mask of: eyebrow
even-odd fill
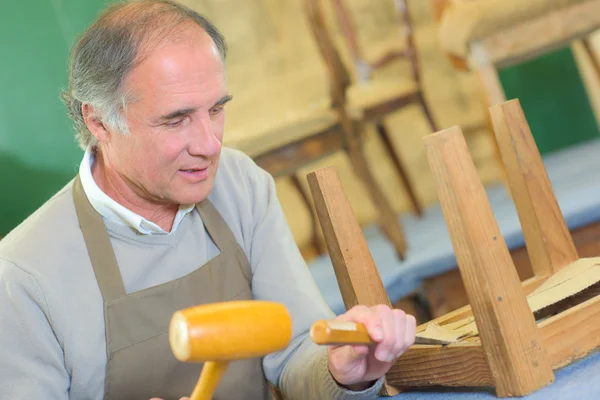
[[[198,108],[183,108],[162,116],[155,121],[157,124],[177,118],[186,116],[195,112]],[[225,95],[211,106],[211,108],[223,106],[227,103],[232,100],[232,95]]]

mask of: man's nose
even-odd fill
[[[197,155],[210,157],[219,153],[221,148],[221,142],[217,136],[211,122],[210,117],[199,119],[196,126],[194,127],[189,147],[189,151],[191,155]]]

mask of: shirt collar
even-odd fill
[[[79,170],[79,175],[83,189],[94,209],[107,220],[131,227],[140,233],[145,235],[164,234],[169,233],[156,224],[133,212],[111,198],[100,189],[94,180],[91,171],[92,166],[94,161],[94,157],[90,149],[85,151]],[[174,220],[171,233],[175,232],[180,223],[187,214],[192,211],[195,205],[180,205]]]

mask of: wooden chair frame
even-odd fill
[[[421,83],[418,57],[413,39],[412,24],[406,0],[393,0],[396,9],[403,23],[404,40],[405,46],[403,50],[394,49],[390,49],[378,59],[369,62],[364,56],[358,42],[356,26],[345,3],[348,0],[332,0],[335,10],[336,15],[341,26],[344,38],[351,53],[357,72],[359,72],[359,79],[365,81],[369,79],[372,72],[398,59],[404,59],[408,60],[410,64],[412,77],[421,92]]]
[[[518,100],[514,100],[491,107],[490,112],[535,276],[521,283],[469,153],[460,128],[454,127],[426,136],[425,143],[431,168],[436,178],[438,193],[470,305],[431,321],[450,330],[467,317],[474,318],[479,335],[445,346],[414,345],[400,358],[386,376],[385,394],[394,395],[405,388],[426,386],[495,387],[497,397],[523,396],[553,382],[554,371],[600,347],[600,298],[597,285],[561,294],[560,301],[551,307],[544,307],[534,315],[532,299],[534,290],[572,273],[574,267],[600,267],[600,258],[579,258],[555,197],[541,158]],[[325,168],[309,174],[308,179],[346,308],[358,305],[390,304],[388,298],[361,231],[356,222],[333,168]],[[424,330],[428,324],[419,326],[418,331]]]
[[[311,134],[281,146],[253,155],[254,161],[274,177],[289,177],[302,198],[308,209],[312,211],[312,203],[297,173],[299,169],[328,156],[341,151],[346,153],[355,173],[363,184],[376,210],[379,224],[386,235],[393,245],[399,258],[404,259],[406,252],[406,243],[399,219],[392,205],[383,192],[367,162],[361,140],[361,132],[363,132],[364,121],[351,118],[346,108],[345,89],[350,84],[350,76],[341,63],[336,51],[329,47],[329,42],[323,43],[322,19],[313,24],[313,10],[308,4],[307,17],[311,23],[309,25],[316,41],[322,58],[326,59],[325,65],[327,69],[331,91],[331,107],[338,117],[334,123],[316,129]],[[322,255],[326,250],[319,239],[317,217],[311,213],[312,230],[310,251],[302,251],[305,258],[313,257],[315,252]]]
[[[400,178],[410,200],[412,208],[416,215],[422,216],[423,208],[412,184],[401,157],[394,149],[390,132],[383,121],[388,115],[412,104],[419,104],[423,111],[431,130],[437,130],[432,114],[424,98],[420,77],[417,54],[414,44],[410,19],[407,6],[404,0],[394,0],[404,24],[406,48],[402,51],[391,50],[380,59],[370,63],[364,58],[358,44],[355,26],[343,0],[333,0],[336,12],[359,74],[359,83],[369,81],[372,71],[398,59],[407,59],[411,66],[411,77],[414,81],[416,89],[382,101],[361,110],[361,114],[365,121],[373,124]],[[347,105],[346,92],[353,83],[349,72],[344,64],[325,21],[321,5],[318,0],[305,0],[309,22],[317,39],[320,43],[321,54],[325,63],[330,64],[331,78],[340,89],[341,98],[336,106]],[[402,40],[399,34],[399,42]]]
[[[593,49],[588,36],[597,29],[600,22],[599,18],[589,18],[585,16],[597,14],[599,0],[592,0],[560,9],[534,18],[529,21],[512,26],[481,40],[471,43],[468,57],[463,59],[451,54],[448,55],[451,62],[459,70],[472,70],[476,72],[480,80],[483,104],[486,109],[506,101],[506,96],[498,75],[498,69],[527,61],[567,46],[572,45],[573,49],[588,57],[596,74],[600,78],[600,66],[597,55]],[[445,9],[450,6],[451,0],[430,0],[432,4],[437,20],[440,20]],[[557,20],[577,21],[579,24],[568,24],[572,31],[552,28],[562,24],[557,24]],[[488,117],[487,123],[492,133],[491,122]],[[500,150],[496,148],[498,156]]]

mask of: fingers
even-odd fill
[[[406,323],[407,316],[404,311],[397,309],[390,310],[393,314],[392,321],[395,325],[395,334],[396,332],[395,340],[392,347],[389,351],[388,361],[394,361],[398,356],[404,352],[406,345],[406,331],[407,321]]]
[[[393,350],[394,358],[395,359],[401,356],[408,348],[414,344],[416,331],[416,321],[414,316],[405,313],[401,310],[395,309],[394,312],[397,334],[398,334],[396,343]]]
[[[394,360],[395,356],[395,348],[399,338],[398,334],[402,334],[402,341],[404,341],[404,336],[403,331],[397,331],[398,326],[395,320],[394,311],[388,307],[383,305],[374,306],[374,312],[371,318],[372,320],[376,320],[383,327],[383,337],[376,346],[374,355],[377,360],[384,362],[390,362]],[[366,330],[369,330],[368,325]]]
[[[410,347],[415,343],[416,335],[416,320],[414,316],[412,315],[407,315],[406,323],[405,340],[406,348]]]
[[[407,315],[404,311],[397,309],[392,309],[384,305],[378,305],[370,308],[365,306],[360,305],[354,307],[344,314],[338,317],[337,320],[358,322],[364,324],[372,340],[377,343],[374,349],[374,358],[382,362],[392,362],[406,351],[415,342],[416,321],[413,315]],[[368,346],[352,346],[353,350],[353,357],[362,358],[368,353]]]

